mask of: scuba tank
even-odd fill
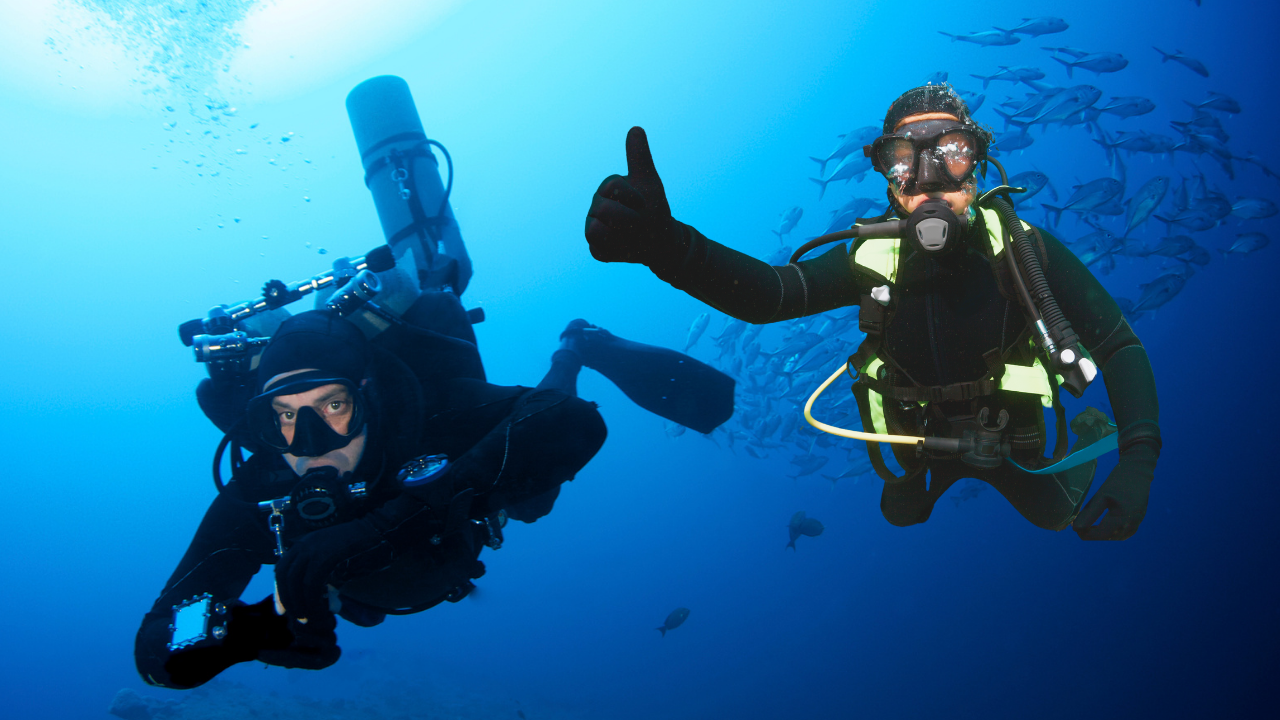
[[[393,250],[399,266],[414,271],[423,291],[442,290],[461,296],[472,275],[472,266],[449,203],[453,180],[452,159],[442,144],[427,137],[407,83],[400,77],[387,75],[372,78],[357,85],[346,97],[346,106],[365,173],[364,181],[371,193],[387,243]],[[447,163],[448,179],[442,182],[438,161],[431,147],[439,149]]]

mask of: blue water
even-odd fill
[[[144,73],[109,105],[76,102],[74,90],[43,94],[23,79],[60,67],[71,86],[78,66],[107,60],[45,51],[0,68],[6,95],[0,106],[0,231],[5,257],[3,484],[0,714],[12,718],[100,718],[121,687],[166,699],[183,695],[144,687],[132,665],[132,636],[214,494],[207,467],[219,434],[197,409],[192,390],[203,374],[173,330],[213,305],[249,299],[267,278],[300,279],[383,242],[342,103],[348,90],[372,75],[400,74],[412,87],[428,134],[448,145],[457,169],[452,201],[477,272],[463,300],[489,314],[476,333],[491,382],[535,384],[565,323],[579,315],[628,338],[682,348],[690,322],[706,308],[638,267],[595,263],[582,237],[583,216],[597,182],[626,168],[622,141],[630,125],[644,125],[675,216],[721,242],[760,257],[775,251],[778,216],[795,205],[805,210],[794,239],[820,234],[831,211],[851,196],[882,197],[882,179],[832,186],[821,203],[809,178],[840,133],[879,122],[890,100],[941,69],[964,91],[1001,65],[1037,65],[1052,84],[1093,83],[1110,96],[1144,95],[1158,104],[1150,116],[1102,119],[1107,129],[1167,133],[1211,89],[1239,99],[1243,113],[1223,119],[1231,150],[1280,170],[1272,73],[1280,64],[1275,7],[1236,0],[1052,3],[654,2],[464,3],[414,37],[263,100],[216,68],[237,49],[219,33],[184,34],[187,56],[214,60],[187,75]],[[687,433],[676,438],[599,376],[585,370],[579,393],[600,403],[610,439],[543,521],[510,529],[475,598],[369,628],[339,627],[344,659],[319,674],[242,665],[223,675],[256,694],[353,699],[372,678],[410,689],[424,681],[490,703],[468,717],[702,718],[901,717],[1065,718],[1253,716],[1271,704],[1280,629],[1273,386],[1276,246],[1245,256],[1220,256],[1240,232],[1277,233],[1276,220],[1229,220],[1193,237],[1214,255],[1172,302],[1136,323],[1159,381],[1164,448],[1143,527],[1125,543],[1091,543],[1034,528],[991,489],[961,504],[942,500],[927,524],[896,529],[879,515],[880,480],[790,479],[785,454],[758,461]],[[1104,155],[1084,128],[1049,128],[1024,152],[1004,155],[1009,170],[1042,169],[1061,191],[1109,173]],[[1064,15],[1071,30],[991,49],[950,41],[936,32],[968,33],[1042,14]],[[1210,184],[1228,195],[1280,199],[1280,182],[1241,162],[1232,181],[1208,156],[1196,160]],[[1123,53],[1131,64],[1118,74],[1066,76],[1041,45]],[[1191,176],[1197,165],[1185,155],[1127,158],[1129,194],[1152,175]],[[1103,283],[1126,298],[1162,273],[1160,258],[1122,259]],[[785,551],[787,519],[801,508],[826,523],[826,533]],[[994,82],[977,119],[1001,128],[990,107],[1026,90]],[[1209,79],[1159,58],[1152,45],[1202,59]],[[653,630],[678,605],[692,609],[688,622],[663,638]],[[212,3],[228,23],[253,3]],[[213,120],[204,95],[238,108]],[[1133,234],[1155,241],[1165,229],[1153,219]],[[1091,231],[1065,218],[1060,233],[1069,239]],[[1101,386],[1084,400],[1109,408]],[[692,354],[712,358],[706,339]]]

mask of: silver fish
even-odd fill
[[[1219,92],[1209,91],[1206,99],[1198,103],[1184,102],[1194,108],[1199,109],[1207,109],[1214,110],[1231,114],[1238,114],[1242,111],[1238,102],[1229,96]]]
[[[1099,74],[1117,72],[1127,67],[1130,62],[1119,53],[1093,53],[1070,61],[1054,56],[1053,58],[1065,67],[1069,78],[1071,78],[1073,70],[1078,67]]]
[[[982,46],[1005,46],[1019,43],[1020,39],[1010,32],[997,29],[996,30],[976,32],[963,35],[956,35],[940,31],[938,33],[951,38],[953,42],[958,41],[968,42]]]
[[[688,332],[684,352],[687,353],[695,345],[705,332],[709,324],[710,318],[709,313],[701,313],[693,322]]]
[[[1144,291],[1134,305],[1134,311],[1139,312],[1147,312],[1157,309],[1172,300],[1185,286],[1186,278],[1176,273],[1168,273],[1149,283],[1138,286]]]
[[[782,236],[790,233],[797,225],[803,215],[803,209],[799,207],[793,207],[780,215],[780,221],[777,230],[771,231],[782,240]]]
[[[1143,185],[1128,202],[1128,214],[1124,236],[1126,236],[1135,228],[1148,220],[1163,200],[1170,185],[1170,178],[1163,176],[1156,176]]]
[[[1152,46],[1156,51],[1162,55],[1162,63],[1172,60],[1180,64],[1203,77],[1209,77],[1209,72],[1206,66],[1200,61],[1184,54],[1179,50],[1171,54]]]
[[[1248,233],[1238,234],[1236,240],[1229,249],[1219,251],[1225,256],[1228,254],[1244,254],[1251,253],[1264,248],[1269,245],[1269,237],[1261,232],[1250,232]]]
[[[1232,206],[1231,214],[1242,219],[1263,219],[1277,215],[1277,205],[1273,201],[1262,198],[1239,198]]]
[[[1146,98],[1137,96],[1124,96],[1120,97],[1112,97],[1110,102],[1098,109],[1100,111],[1116,115],[1120,117],[1132,117],[1147,114],[1153,111],[1156,106],[1154,102]]]
[[[1021,23],[1008,32],[1023,34],[1034,37],[1063,32],[1069,28],[1068,22],[1061,18],[1045,16],[1033,18],[1023,18]]]
[[[1000,66],[1000,70],[992,75],[986,76],[971,74],[971,77],[983,80],[983,89],[986,90],[992,81],[1029,82],[1043,79],[1046,75],[1041,69],[1032,67],[1016,67]]]

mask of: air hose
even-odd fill
[[[997,167],[1005,184],[984,196],[983,204],[991,207],[1000,215],[1005,232],[1003,236],[1006,252],[1010,254],[1010,268],[1022,299],[1040,337],[1040,342],[1054,371],[1062,378],[1061,385],[1079,399],[1096,375],[1096,367],[1081,349],[1079,338],[1057,304],[1032,243],[1006,194],[1004,198],[991,196],[1002,189],[1008,191],[1005,171],[997,161],[991,160]]]

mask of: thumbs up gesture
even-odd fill
[[[585,234],[593,257],[603,262],[623,262],[640,263],[652,266],[656,261],[670,259],[688,245],[686,227],[672,218],[664,189],[653,162],[644,130],[634,126],[628,133],[626,143],[628,175],[611,175],[605,179],[595,193],[586,220]]]

